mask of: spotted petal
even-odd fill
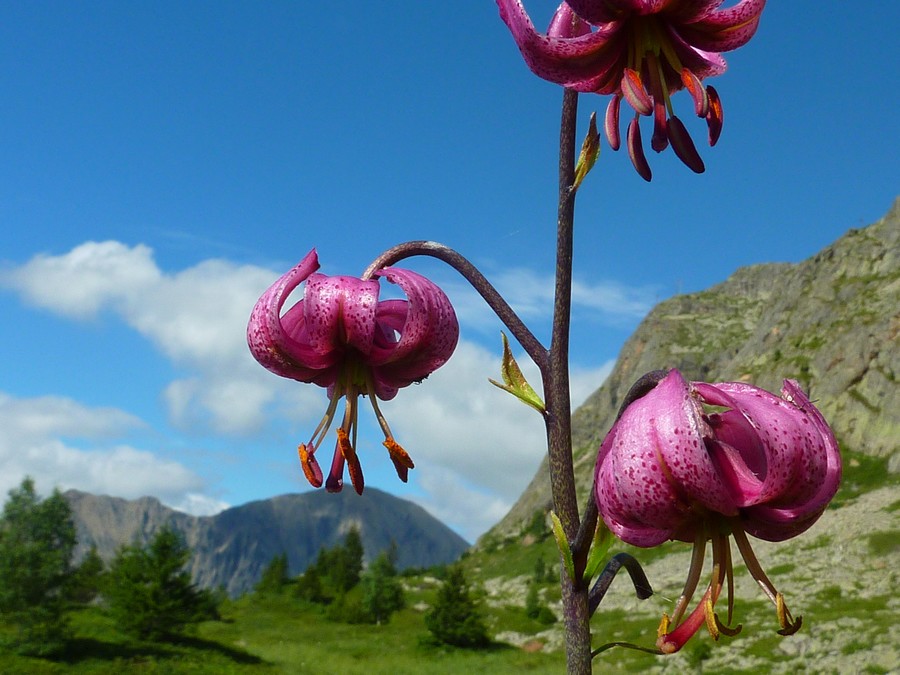
[[[290,293],[320,267],[314,248],[301,262],[278,279],[261,297],[252,310],[247,330],[247,341],[251,352],[258,362],[269,370],[279,375],[305,382],[314,382],[334,365],[336,358],[333,354],[323,353],[311,348],[303,341],[298,341],[295,336],[304,331],[302,324],[302,305],[292,307],[293,317],[286,320],[287,329],[282,320],[281,310]]]
[[[392,267],[381,270],[378,274],[401,287],[409,301],[384,301],[379,305],[378,322],[381,327],[383,339],[375,343],[366,362],[372,367],[377,395],[384,400],[391,399],[398,389],[424,378],[447,361],[455,349],[459,335],[458,321],[448,298],[438,286],[416,272]],[[395,341],[391,340],[393,331],[399,336]]]

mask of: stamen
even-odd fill
[[[317,488],[321,487],[323,480],[323,474],[319,466],[312,453],[307,450],[307,446],[302,444],[298,446],[298,453],[302,469],[308,481],[312,486]]]
[[[667,125],[667,132],[668,138],[671,142],[674,152],[685,165],[696,173],[703,173],[705,170],[705,166],[689,134],[680,119],[675,116],[671,116],[668,120]]]
[[[714,612],[712,599],[708,598],[704,604],[704,612],[707,629],[714,641],[718,641],[719,637],[719,622]]]
[[[707,96],[709,100],[709,106],[706,117],[708,128],[708,138],[710,146],[714,146],[718,140],[722,131],[723,121],[723,110],[721,102],[717,92],[712,85],[706,87]]]
[[[351,479],[351,482],[356,492],[361,495],[364,488],[364,480],[363,475],[356,451],[345,429],[337,428],[338,443],[338,447],[347,464],[347,468]]]
[[[649,92],[654,102],[654,131],[651,141],[651,148],[657,152],[663,151],[668,146],[669,141],[666,129],[667,107],[671,115],[671,106],[668,94],[664,87],[665,82],[660,63],[655,54],[651,52],[646,55],[649,79]]]
[[[730,549],[730,540],[726,535],[724,545],[724,562],[726,574],[728,602],[727,624],[732,624],[734,604],[734,583],[732,559]]]
[[[705,528],[701,528],[701,530],[696,534],[689,571],[682,594],[676,604],[672,619],[672,624],[677,625],[681,619],[697,587],[702,571],[706,547],[706,535]]]
[[[741,625],[731,628],[721,622],[714,610],[714,606],[720,595],[724,580],[728,579],[729,603],[728,624],[731,623],[733,604],[732,590],[733,572],[731,562],[729,540],[727,535],[718,534],[713,537],[713,568],[711,586],[712,591],[706,612],[707,625],[712,636],[717,640],[720,633],[730,637],[735,635],[742,629]],[[715,628],[709,628],[712,623]]]
[[[783,594],[778,593],[776,597],[776,609],[778,618],[782,629],[776,632],[782,635],[786,636],[795,634],[800,628],[802,624],[802,616],[798,616],[795,622],[785,602]]]
[[[732,532],[736,543],[752,577],[755,579],[766,595],[772,602],[777,604],[777,591],[772,583],[766,575],[754,553],[747,538],[746,534],[740,526],[735,524]]]
[[[377,420],[386,438],[387,437],[392,437],[392,434],[386,419],[380,409],[377,403],[377,398],[374,392],[374,384],[371,382],[367,382],[367,394],[370,401]]]
[[[718,616],[713,610],[712,603],[710,602],[707,604],[708,610],[706,611],[711,612],[711,618],[709,612],[706,616],[708,629],[709,628],[711,619],[715,627],[717,633],[729,637],[733,637],[740,633],[742,629],[742,624],[739,624],[733,628],[723,624],[720,620]],[[718,635],[713,635],[714,639],[718,640]],[[710,627],[710,633],[713,634],[713,629]]]
[[[684,68],[681,72],[682,83],[693,98],[695,106],[695,112],[698,117],[705,118],[709,110],[709,99],[705,89],[700,80],[690,69]]]
[[[638,122],[638,116],[636,115],[629,124],[627,131],[626,140],[629,156],[636,171],[645,181],[650,182],[652,177],[652,173],[643,150],[639,125]]]
[[[607,140],[612,150],[618,150],[620,146],[619,118],[621,95],[616,93],[610,100],[606,111],[604,129]]]
[[[389,452],[390,458],[394,465],[399,478],[404,482],[408,482],[408,471],[414,468],[414,464],[409,455],[391,436],[387,436],[383,444]]]
[[[623,96],[626,100],[639,115],[649,116],[653,111],[653,100],[648,94],[645,89],[639,73],[633,69],[625,68],[621,82],[621,91]]]
[[[309,454],[312,455],[319,446],[330,428],[333,421],[339,400],[344,396],[344,389],[336,384],[333,392],[332,392],[326,412],[314,431],[308,444]]]
[[[766,575],[751,548],[745,532],[738,526],[734,526],[733,533],[735,540],[750,573],[769,598],[775,605],[778,618],[781,629],[776,632],[782,635],[791,635],[797,632],[802,624],[802,616],[798,616],[795,620],[786,606],[783,595],[777,591],[772,583]]]

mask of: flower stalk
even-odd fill
[[[576,133],[578,93],[564,88],[560,129],[558,205],[555,290],[551,339],[548,368],[541,370],[546,409],[544,418],[548,445],[548,458],[553,509],[559,518],[566,536],[571,543],[576,540],[580,525],[573,465],[571,434],[571,404],[569,390],[569,345],[574,228],[574,209],[576,192],[570,189],[575,179]],[[565,629],[568,673],[591,673],[590,614],[587,585],[581,577],[583,562],[580,570],[576,565],[574,578],[561,574],[561,590]],[[583,561],[586,557],[587,550],[574,552]]]

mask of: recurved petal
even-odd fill
[[[665,538],[682,537],[695,517],[694,504],[699,503],[714,511],[727,515],[737,515],[737,509],[704,444],[704,436],[708,435],[686,382],[678,371],[673,370],[651,391],[628,407],[602,444],[596,473],[595,494],[600,511],[611,529],[615,526],[628,536],[618,535],[630,543],[643,546],[665,533]]]
[[[611,2],[607,3],[600,0],[567,0],[566,4],[574,10],[576,14],[588,22],[595,25],[608,23],[622,18],[623,10],[617,6],[621,3]]]
[[[682,67],[691,71],[697,78],[702,79],[719,75],[727,70],[726,60],[716,51],[702,49],[690,39],[684,35],[684,26],[674,26],[667,24],[666,29],[671,41],[672,47]],[[680,78],[680,72],[675,74],[679,76],[678,80],[673,78],[672,82],[677,85]]]
[[[377,274],[398,285],[407,296],[408,302],[401,327],[400,317],[404,310],[396,301],[379,303],[379,323],[383,323],[387,331],[395,331],[400,335],[395,343],[375,346],[366,362],[372,367],[377,387],[401,388],[422,379],[445,363],[455,350],[459,335],[458,321],[450,301],[441,289],[429,280],[413,271],[390,267],[380,270]]]
[[[718,8],[725,0],[679,0],[676,2],[670,3],[666,10],[666,15],[674,22],[690,22],[700,20]]]
[[[825,507],[836,493],[840,483],[842,474],[842,461],[838,444],[832,430],[820,412],[812,403],[795,380],[783,380],[782,397],[801,411],[815,428],[825,448],[825,476],[815,496],[807,502],[807,507],[813,510],[819,506]]]
[[[375,320],[379,291],[377,280],[362,280],[355,277],[311,274],[307,283],[304,299],[304,314],[307,339],[311,347],[321,352],[350,346],[364,356],[371,351],[375,334]]]
[[[323,371],[333,364],[333,358],[328,354],[318,353],[307,344],[294,339],[282,324],[281,310],[289,294],[320,266],[314,248],[300,263],[278,279],[260,298],[252,310],[247,329],[247,338],[249,349],[258,362],[270,371],[282,376],[310,383],[322,375]]]
[[[763,505],[759,505],[742,510],[741,518],[744,529],[749,534],[757,538],[775,542],[787,540],[804,532],[814,524],[825,510],[825,505],[818,509],[811,511],[807,508],[774,508]]]
[[[760,16],[767,0],[742,0],[737,5],[711,13],[699,21],[679,27],[679,31],[685,40],[696,48],[713,52],[722,52],[736,49],[747,43],[753,36],[758,28]]]
[[[547,35],[552,37],[567,38],[576,37],[590,33],[591,29],[590,25],[575,13],[564,1],[559,7],[553,17],[547,31]]]
[[[628,408],[604,440],[599,455],[595,479],[595,496],[601,516],[613,532],[625,542],[638,546],[654,546],[673,537],[688,515],[688,505],[683,502],[673,486],[666,478],[656,452],[657,440],[653,431],[647,424],[648,416],[637,401]]]
[[[535,74],[542,78],[582,92],[607,91],[624,58],[624,37],[620,35],[621,22],[608,23],[592,32],[572,38],[551,37],[536,31],[520,0],[497,0],[501,17],[509,28],[527,64]]]
[[[694,383],[697,389],[708,403],[732,408],[744,416],[755,428],[764,448],[766,458],[764,475],[759,476],[763,482],[756,504],[782,509],[804,509],[810,512],[820,511],[835,492],[840,473],[836,442],[832,445],[834,458],[830,457],[829,444],[810,412],[815,409],[798,387],[790,390],[798,403],[780,398],[764,390],[742,383],[731,382],[712,385]],[[823,485],[826,489],[827,499],[823,493]]]
[[[679,371],[673,369],[650,393],[637,403],[653,396],[655,401],[653,418],[649,421],[658,431],[658,452],[665,465],[667,473],[681,495],[714,511],[726,515],[736,515],[737,507],[728,485],[722,478],[706,447],[704,440],[710,437],[711,432],[701,415],[702,410],[692,394],[691,389]]]

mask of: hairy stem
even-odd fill
[[[569,339],[571,308],[574,208],[575,193],[569,189],[574,181],[576,144],[577,92],[566,89],[563,96],[560,133],[556,274],[553,324],[548,367],[542,370],[542,375],[546,408],[545,421],[548,445],[550,481],[554,511],[559,518],[569,543],[576,539],[580,525],[573,465],[571,434],[571,404],[569,392]],[[591,643],[587,586],[578,573],[573,580],[564,570],[561,575],[561,591],[566,632],[567,667],[569,673],[587,674],[591,673]]]

